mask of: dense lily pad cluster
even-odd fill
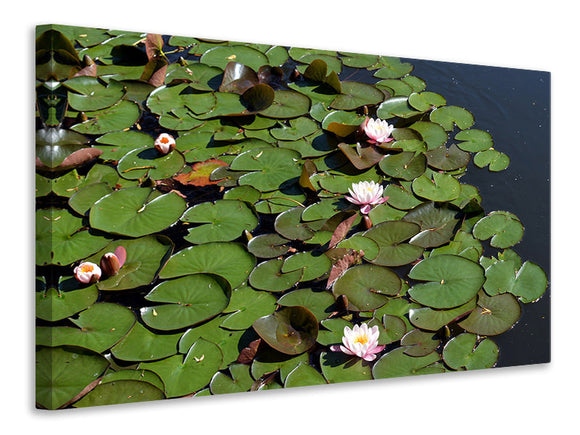
[[[426,90],[425,81],[412,75],[413,65],[390,57],[62,26],[42,26],[37,29],[36,243],[37,285],[36,383],[38,407],[55,409],[322,384],[494,367],[500,350],[492,338],[510,329],[519,320],[524,304],[538,300],[548,287],[545,271],[510,249],[523,238],[524,228],[518,217],[507,211],[484,211],[477,187],[460,182],[470,162],[494,172],[507,168],[510,158],[495,149],[491,134],[474,127],[474,116],[464,108],[447,105],[444,96]],[[369,122],[375,133],[364,133]]]

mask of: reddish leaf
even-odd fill
[[[327,289],[331,287],[336,280],[351,266],[359,262],[364,254],[362,251],[358,251],[350,249],[344,256],[335,263],[330,271],[326,287]]]
[[[210,180],[210,174],[216,169],[220,167],[227,166],[228,164],[218,159],[211,159],[206,161],[195,163],[192,167],[192,171],[187,173],[183,173],[172,178],[184,185],[201,186],[206,186],[219,183],[220,180]]]
[[[333,234],[329,243],[329,248],[333,248],[341,241],[342,241],[349,231],[353,223],[356,219],[359,213],[354,213],[353,215],[346,219],[341,222],[336,228]]]
[[[148,33],[145,42],[145,46],[148,59],[151,60],[159,56],[159,54],[162,50],[163,44],[163,40],[161,35],[157,34]]]
[[[248,364],[252,362],[257,352],[259,346],[261,342],[261,339],[257,339],[248,344],[248,346],[242,349],[236,362],[244,364]]]

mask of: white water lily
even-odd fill
[[[158,152],[162,154],[167,154],[172,151],[175,147],[176,142],[172,135],[166,133],[162,133],[156,138],[154,145]]]
[[[390,136],[394,129],[394,125],[389,125],[386,121],[378,119],[372,119],[366,118],[362,125],[361,125],[365,133],[370,140],[368,142],[375,143],[384,143],[389,142],[394,139]]]
[[[351,329],[346,325],[344,329],[342,341],[343,345],[332,345],[330,350],[337,351],[341,351],[346,354],[357,356],[367,361],[372,361],[376,358],[376,354],[382,351],[386,346],[378,344],[379,334],[378,326],[368,327],[368,325],[363,323],[362,325],[354,325],[353,329]]]
[[[353,183],[351,187],[348,190],[351,196],[344,196],[350,202],[361,206],[361,213],[366,214],[370,212],[372,206],[384,203],[390,197],[383,197],[383,193],[384,189],[383,186],[373,181],[362,181],[357,183]]]
[[[93,283],[99,280],[101,276],[101,270],[99,266],[93,263],[89,262],[84,262],[77,266],[74,270],[74,275],[77,280],[82,283],[86,284]]]

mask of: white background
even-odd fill
[[[578,364],[580,360],[578,337],[577,218],[579,120],[578,17],[571,1],[421,1],[356,1],[343,2],[289,1],[147,1],[21,2],[4,3],[2,17],[1,96],[1,169],[4,198],[1,206],[2,254],[0,313],[1,324],[0,421],[4,431],[34,431],[38,434],[124,432],[169,433],[327,433],[446,433],[495,434],[578,433]],[[552,351],[551,364],[387,380],[280,391],[53,412],[34,410],[33,320],[34,145],[34,25],[49,23],[110,28],[176,35],[277,44],[466,63],[550,71],[552,75]]]

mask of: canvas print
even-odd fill
[[[420,375],[454,376],[450,372],[549,362],[549,215],[549,73],[396,58],[382,52],[377,55],[250,43],[97,28],[45,25],[36,28],[36,406],[51,410],[236,393]]]

